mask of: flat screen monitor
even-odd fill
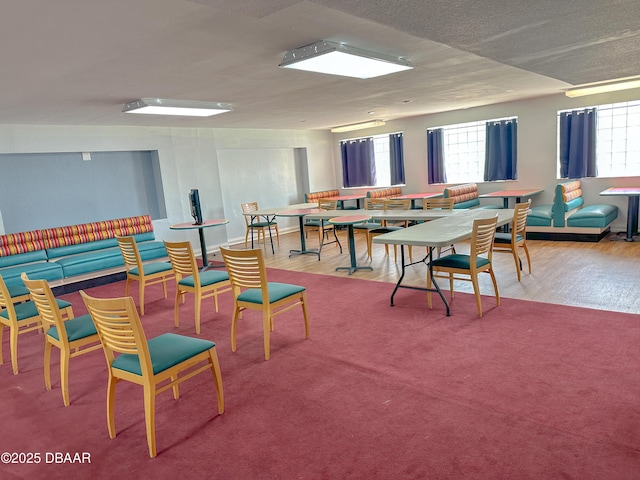
[[[196,225],[202,225],[203,221],[200,202],[198,189],[192,189],[189,193],[189,198],[191,210],[191,214],[194,219]]]

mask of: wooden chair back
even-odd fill
[[[367,210],[384,210],[385,206],[385,199],[383,198],[368,198],[368,197],[364,199],[364,209]]]
[[[194,283],[199,285],[199,271],[197,263],[191,243],[188,241],[174,242],[164,241],[165,247],[178,282],[185,277],[194,276]]]
[[[248,202],[246,203],[241,203],[241,206],[243,214],[251,213],[256,211],[259,209],[258,204],[258,202]],[[250,217],[245,215],[243,215],[247,228],[250,224]]]
[[[91,297],[81,290],[80,293],[87,308],[93,320],[100,339],[109,368],[118,354],[130,354],[138,356],[143,377],[149,378],[153,376],[153,371],[146,338],[133,299],[129,297],[102,299]]]
[[[134,268],[138,268],[139,274],[143,276],[143,265],[136,242],[133,236],[116,236],[119,248],[123,257],[126,269],[130,270]]]
[[[336,200],[324,199],[319,199],[318,202],[318,208],[325,210],[337,210],[338,206],[338,201]]]
[[[482,255],[487,254],[487,257],[491,262],[493,242],[497,225],[498,216],[482,219],[475,219],[473,223],[473,231],[471,241],[470,256],[472,259]],[[471,265],[475,264],[472,260]]]
[[[252,288],[259,289],[264,289],[263,298],[267,289],[267,280],[266,269],[262,250],[258,249],[241,250],[221,248],[220,251],[224,260],[235,297],[243,290]]]
[[[531,199],[530,199],[525,203],[519,203],[515,205],[514,211],[514,215],[512,223],[512,231],[514,236],[519,234],[524,238],[526,238],[526,225],[527,217],[530,211]]]
[[[447,210],[452,210],[454,205],[454,198],[448,198],[438,197],[436,198],[431,198],[423,200],[423,209],[428,210],[438,209]]]
[[[35,304],[44,328],[45,333],[49,328],[54,327],[57,329],[59,339],[64,343],[68,343],[67,332],[63,325],[64,319],[62,313],[58,307],[57,303],[49,284],[46,280],[38,279],[29,279],[24,271],[21,275],[21,279],[30,292],[31,300]]]

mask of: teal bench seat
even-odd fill
[[[567,227],[589,227],[604,228],[606,227],[615,220],[618,214],[618,206],[607,204],[602,204],[600,205],[591,205],[580,209],[568,217],[567,222]]]
[[[531,208],[529,213],[527,217],[527,226],[551,226],[553,217],[552,212],[552,205],[542,205]]]

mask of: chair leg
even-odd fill
[[[531,273],[531,263],[530,256],[526,243],[523,243],[522,246],[525,252],[526,257],[527,259],[529,274]]]
[[[195,305],[194,303],[195,311],[195,328],[196,334],[200,335],[200,325],[201,303],[201,292],[196,292],[195,297]]]
[[[234,353],[236,350],[236,341],[237,321],[240,314],[240,309],[238,305],[236,305],[238,304],[234,305],[234,311],[232,316],[231,329],[231,348]]]
[[[496,300],[496,305],[499,306],[500,304],[500,298],[497,284],[495,275],[492,268],[491,267],[488,271],[491,277],[494,289]]]
[[[473,288],[475,296],[478,313],[478,317],[482,317],[483,315],[479,287],[477,275],[471,275],[471,281],[473,285]]]
[[[69,396],[68,379],[70,351],[66,348],[60,348],[60,378],[63,401],[65,407],[70,405]]]
[[[305,338],[309,339],[309,328],[308,315],[306,299],[306,293],[307,292],[303,291],[300,298],[304,321],[305,329]]]
[[[144,399],[145,417],[146,431],[150,457],[155,459],[156,455],[155,423],[155,387],[146,383],[144,386]]]
[[[209,350],[212,374],[216,389],[217,397],[218,411],[219,415],[224,413],[224,394],[220,368],[217,353],[214,347]]]
[[[426,281],[427,279],[427,289],[431,289],[432,287],[432,278],[429,270],[427,270]],[[429,309],[432,309],[432,300],[431,291],[427,290],[427,302]]]
[[[52,345],[49,341],[45,341],[44,362],[44,374],[45,386],[46,390],[51,390],[51,382],[50,365],[51,361],[50,361]]]
[[[266,308],[263,311],[263,328],[264,344],[265,360],[269,360],[270,356],[270,342],[271,320],[271,313],[270,309]]]
[[[517,276],[518,281],[521,281],[521,263],[517,253],[516,248],[517,247],[513,246],[511,251],[513,256],[516,268]]]
[[[174,308],[174,324],[176,328],[179,326],[179,306],[180,300],[184,293],[178,287],[176,290],[176,294]]]
[[[0,364],[2,364],[4,363],[3,356],[3,348],[2,350],[4,331],[5,327],[4,324],[0,323]]]
[[[144,299],[145,287],[145,283],[143,278],[139,278],[138,282],[139,284],[139,307],[141,315],[142,317],[144,314]]]
[[[18,367],[18,358],[17,354],[18,340],[18,328],[10,328],[10,346],[11,358],[13,373],[15,375],[19,374]]]
[[[109,372],[108,384],[107,389],[107,423],[109,436],[112,440],[116,437],[115,422],[115,389],[118,379],[114,378],[111,372]]]

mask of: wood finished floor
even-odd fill
[[[640,314],[640,242],[610,241],[611,234],[599,242],[568,242],[527,240],[532,262],[532,273],[528,274],[524,252],[519,253],[525,264],[521,279],[518,283],[513,256],[509,253],[493,253],[494,268],[501,297],[521,299],[614,311]],[[338,276],[349,276],[347,271],[335,271],[336,267],[350,265],[346,230],[337,232],[343,247],[343,254],[335,244],[324,245],[320,262],[315,255],[289,256],[289,249],[300,249],[300,237],[298,231],[280,235],[280,245],[275,244],[275,254],[271,254],[271,248],[268,244],[265,257],[268,267]],[[373,271],[357,270],[351,277],[386,282],[396,282],[401,272],[399,248],[397,263],[391,246],[387,256],[384,245],[373,245],[373,260],[368,259],[366,249],[366,238],[364,234],[355,234],[358,265],[373,266]],[[407,268],[404,284],[426,286],[426,265],[421,263]],[[486,274],[480,274],[480,286],[482,295],[493,295],[490,277]],[[455,281],[454,291],[472,292],[472,286],[469,282]],[[307,239],[307,248],[317,247],[319,242],[316,232],[310,232]],[[413,261],[419,260],[424,254],[425,248],[413,248]],[[457,252],[468,253],[468,244],[456,244]],[[449,298],[448,281],[442,279],[439,284]],[[233,248],[244,248],[244,243],[232,245]],[[398,302],[402,294],[402,289],[396,296]]]

